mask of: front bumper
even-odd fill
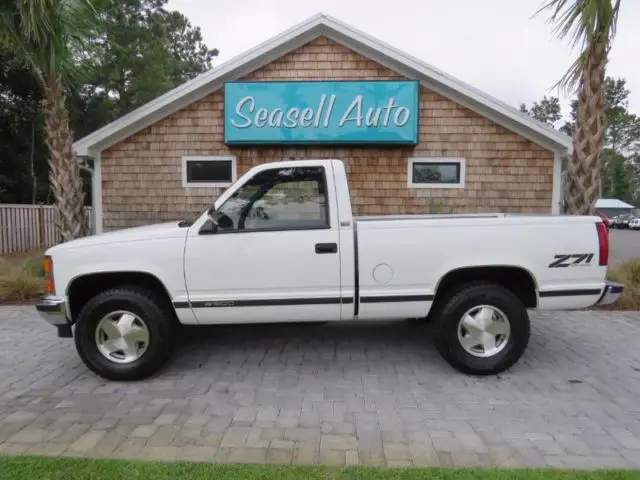
[[[605,286],[602,293],[600,297],[596,303],[596,305],[610,305],[618,301],[618,299],[622,296],[624,289],[624,285],[619,283],[610,281],[606,281]]]
[[[71,325],[68,319],[67,312],[67,307],[65,299],[60,297],[47,295],[42,297],[36,302],[35,307],[41,317],[50,324],[58,329],[58,336],[63,337],[69,337],[71,334]]]

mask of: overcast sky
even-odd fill
[[[416,57],[516,107],[522,102],[529,104],[545,95],[559,95],[558,90],[551,88],[567,69],[575,55],[567,42],[554,38],[546,11],[535,17],[535,12],[544,4],[543,0],[250,0],[169,0],[168,8],[182,11],[194,25],[200,26],[207,46],[220,49],[220,56],[214,61],[217,65],[319,12],[324,12]],[[607,75],[626,78],[631,91],[630,104],[634,113],[640,114],[640,0],[623,0]],[[563,115],[568,116],[567,99],[560,95],[563,105]]]

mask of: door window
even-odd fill
[[[324,167],[291,167],[265,170],[257,174],[235,192],[218,210],[220,231],[228,231],[295,230],[325,228],[329,228],[328,200]]]

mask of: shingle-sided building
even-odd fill
[[[559,213],[562,157],[572,148],[570,138],[462,82],[370,36],[321,13],[180,86],[74,143],[78,158],[93,160],[93,200],[97,232],[189,217],[211,203],[225,188],[255,164],[290,159],[336,158],[345,161],[355,215],[452,212]]]

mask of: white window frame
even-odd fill
[[[182,157],[182,184],[184,188],[204,187],[208,188],[215,187],[227,187],[233,184],[237,178],[237,157],[232,155],[220,156],[187,155]],[[219,161],[224,161],[226,162],[231,161],[231,173],[232,177],[230,182],[188,182],[187,178],[187,163],[190,161],[210,161],[214,162]]]
[[[465,188],[466,166],[466,160],[462,157],[412,157],[408,159],[407,178],[407,182],[408,188],[429,188],[433,189],[452,188]],[[460,167],[460,181],[456,183],[413,183],[413,168],[415,163],[431,163],[435,164],[446,163],[459,163]]]

